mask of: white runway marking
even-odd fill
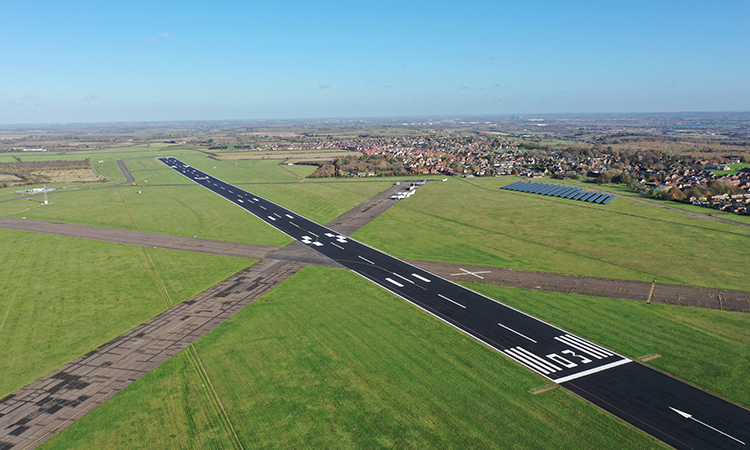
[[[679,410],[670,406],[669,408],[674,411],[680,415],[684,418],[693,420],[698,423],[707,427],[742,444],[743,445],[747,445],[742,441],[726,433],[703,422],[695,418],[690,414]]]
[[[277,219],[272,216],[268,216],[269,219],[273,221],[274,221],[276,220]]]
[[[459,303],[454,301],[447,297],[441,294],[438,294],[438,296],[444,299],[465,309],[466,307],[463,305]]]
[[[275,213],[274,214],[275,216],[279,218],[281,218],[281,216],[279,214]]]
[[[563,377],[553,380],[555,383],[559,384],[579,378],[611,368],[631,362],[631,360],[627,359],[623,359],[618,361],[604,365]]]
[[[375,265],[375,263],[365,258],[360,255],[358,255],[359,258],[365,261],[370,264]]]
[[[458,269],[465,273],[461,273],[451,274],[451,276],[472,275],[478,278],[483,279],[485,278],[476,274],[485,273],[492,273],[489,271],[483,271],[471,272],[462,268]]]
[[[500,323],[498,323],[498,325],[522,337],[534,343],[537,343],[537,341],[528,337],[523,334],[504,325]]]
[[[288,214],[286,214],[284,215],[290,219],[294,219],[294,217]]]
[[[261,205],[258,206],[264,210],[266,210],[268,209]]]
[[[602,359],[613,355],[615,354],[594,344],[572,335],[568,334],[556,337],[554,339],[580,351],[588,354],[598,359]]]
[[[290,221],[289,223],[294,226],[298,228],[300,227],[295,223]]]
[[[525,366],[526,366],[535,371],[543,374],[547,375],[551,372],[543,367],[530,360],[523,355],[518,353],[516,349],[509,349],[501,352],[507,356]]]
[[[414,273],[411,275],[418,279],[425,282],[430,282],[432,281],[428,279],[421,276],[417,274]]]
[[[316,246],[323,246],[324,244],[318,241],[314,241],[312,244]]]
[[[335,243],[332,242],[331,244],[340,249],[344,250],[344,248],[340,246]]]
[[[404,285],[390,278],[385,278],[385,280],[399,287],[403,287]]]

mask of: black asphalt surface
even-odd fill
[[[677,448],[691,449],[750,448],[750,412],[635,362],[618,354],[489,298],[349,238],[303,217],[270,201],[227,183],[171,157],[157,158],[181,174],[241,207],[277,229],[378,285],[486,344],[537,373],[565,387],[624,420]]]

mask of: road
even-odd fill
[[[246,210],[287,235],[480,341],[533,371],[557,383],[637,427],[676,448],[747,448],[750,441],[750,412],[631,360],[616,353],[540,320],[368,246],[305,218],[268,200],[236,187],[171,157],[157,158],[179,173]]]

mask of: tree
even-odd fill
[[[671,187],[666,194],[666,198],[667,200],[676,201],[680,201],[685,199],[686,198],[686,194],[684,193],[676,187]]]

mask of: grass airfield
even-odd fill
[[[650,438],[560,389],[533,396],[528,390],[545,385],[547,381],[400,300],[345,271],[309,267],[205,337],[186,350],[48,442],[43,448],[231,448],[232,433],[195,365],[201,360],[244,448],[334,447],[407,448],[542,448],[659,448]],[[538,196],[513,194],[496,190],[511,180],[474,179],[481,187],[454,179],[430,183],[355,234],[355,238],[400,257],[641,280],[746,289],[741,275],[750,272],[750,230],[618,198],[605,207],[583,207]],[[2,396],[92,349],[166,309],[169,297],[175,304],[245,267],[253,261],[1,230],[5,280],[0,286],[0,339],[11,350],[0,355],[0,368],[14,374],[0,392]],[[231,162],[210,160],[200,153],[152,146],[90,155],[113,182],[124,181],[115,160],[124,159],[140,185],[50,193],[51,205],[39,207],[39,196],[0,204],[0,215],[282,246],[290,239],[236,207],[164,168],[154,157],[171,155],[320,222],[327,222],[389,186],[391,182],[300,183],[300,174],[271,161]],[[647,363],[746,406],[750,400],[742,389],[749,359],[748,315],[476,285],[471,287],[633,358],[656,352],[665,356]],[[55,267],[54,276],[40,277],[37,268]],[[34,340],[22,331],[33,325]],[[18,195],[0,191],[0,200]],[[720,361],[711,354],[735,355]]]

